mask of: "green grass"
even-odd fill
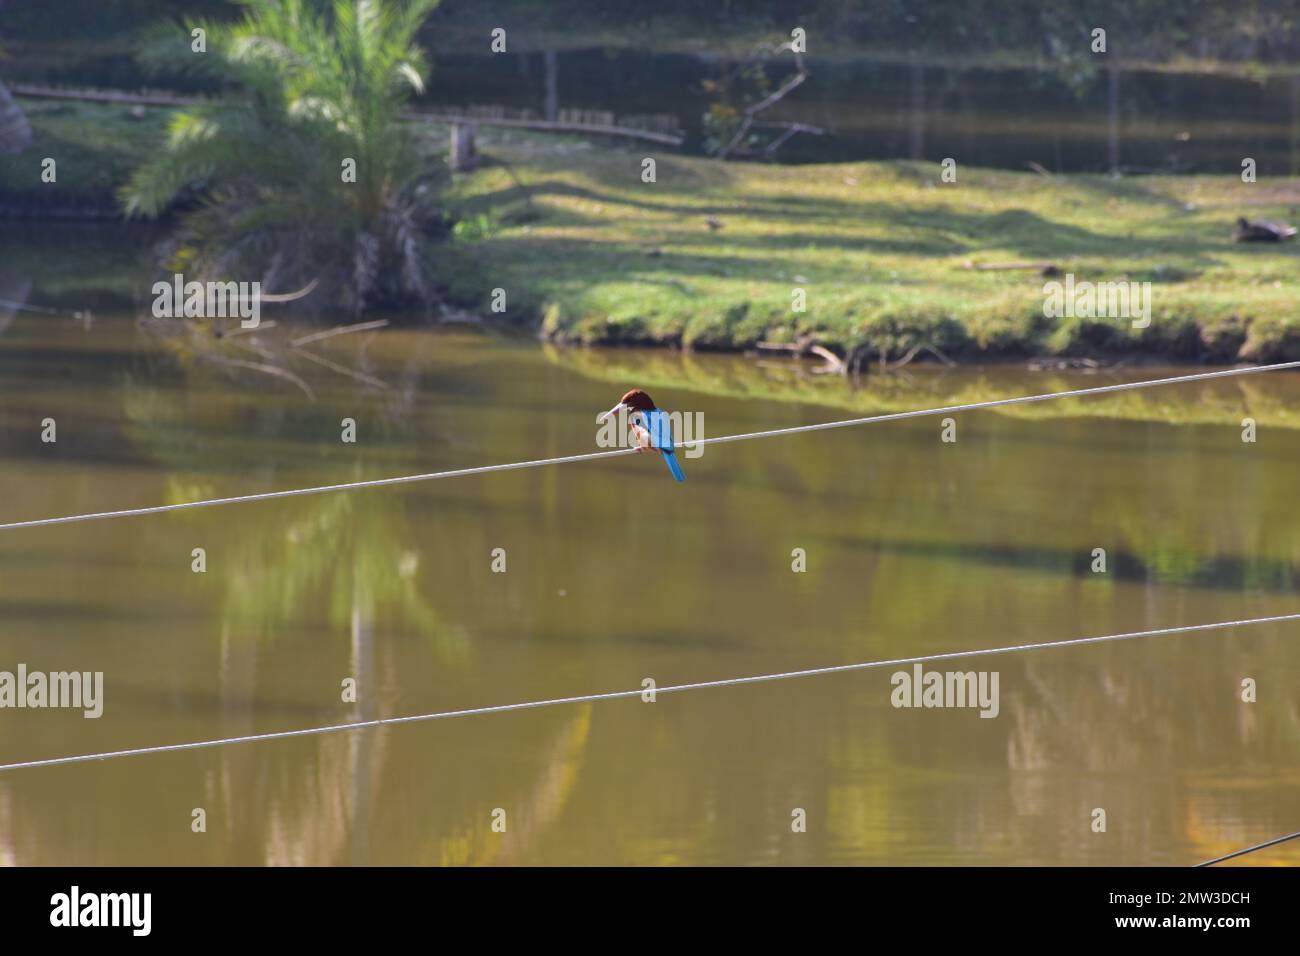
[[[439,271],[457,303],[486,312],[494,288],[506,289],[509,320],[538,324],[552,340],[739,349],[808,332],[843,352],[862,345],[874,356],[898,354],[925,341],[954,356],[1138,353],[1201,360],[1300,358],[1300,315],[1293,298],[1297,246],[1236,245],[1229,237],[1236,215],[1287,218],[1300,200],[1300,181],[1282,178],[1244,185],[1236,175],[1112,179],[1101,176],[1051,176],[960,167],[957,184],[940,184],[938,163],[860,163],[793,167],[741,164],[489,132],[483,142],[488,155],[510,162],[534,197],[530,208],[507,170],[495,164],[457,180],[449,197],[456,216],[495,227],[470,230],[437,252]],[[985,263],[1044,259],[1083,281],[1151,281],[1153,321],[1144,331],[1116,319],[1045,319],[1043,278],[1034,272],[980,272],[963,267],[969,260]],[[644,154],[657,159],[657,183],[639,179]],[[807,311],[792,312],[792,289],[807,290]]]
[[[926,341],[954,357],[1144,354],[1187,360],[1226,361],[1300,359],[1300,314],[1293,297],[1298,246],[1234,245],[1229,236],[1236,215],[1293,218],[1300,200],[1300,179],[1270,179],[1243,185],[1237,176],[1157,177],[1045,176],[960,167],[957,184],[940,184],[938,164],[901,162],[789,167],[739,164],[595,145],[573,138],[483,129],[481,145],[491,159],[508,162],[533,195],[530,205],[508,170],[495,162],[455,181],[446,199],[457,225],[434,254],[437,273],[454,303],[490,315],[493,289],[505,289],[508,323],[562,341],[738,349],[808,333],[843,353],[860,346],[874,359]],[[23,98],[36,139],[21,156],[0,158],[0,201],[32,211],[113,211],[116,192],[136,163],[160,142],[170,111]],[[980,272],[963,267],[968,262],[1051,261],[1081,281],[1151,281],[1153,322],[1143,331],[1122,320],[1046,319],[1042,277],[1033,272]],[[446,129],[426,126],[425,149],[433,159],[446,151]],[[47,155],[58,159],[58,183],[40,183],[40,160]],[[641,159],[648,154],[657,159],[657,183],[640,182]],[[807,290],[807,311],[793,313],[791,293],[797,287]]]
[[[134,110],[128,105],[23,97],[15,97],[33,128],[33,142],[21,155],[0,157],[0,199],[6,205],[16,205],[33,212],[47,210],[73,213],[111,215],[117,210],[116,190],[123,185],[136,165],[161,143],[171,111],[157,108]],[[42,182],[42,160],[48,157],[56,161],[56,182]]]

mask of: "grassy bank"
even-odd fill
[[[506,168],[494,164],[457,180],[450,201],[464,225],[437,258],[453,299],[486,312],[494,288],[506,289],[509,318],[538,324],[556,340],[737,349],[807,333],[843,352],[860,347],[895,357],[922,341],[955,356],[1136,352],[1195,360],[1300,358],[1300,312],[1292,299],[1297,246],[1235,245],[1229,236],[1236,215],[1290,217],[1300,200],[1300,180],[1278,178],[1244,185],[1237,176],[1110,178],[1095,176],[1055,176],[960,168],[957,183],[939,183],[939,164],[904,162],[786,167],[725,163],[657,154],[657,182],[641,182],[642,152],[500,134],[488,139],[488,154],[510,163],[525,192]],[[1049,260],[1079,280],[1152,282],[1150,327],[1136,330],[1128,321],[1044,318],[1044,278],[1031,271],[977,271],[965,264]],[[792,312],[792,289],[807,290],[806,312]]]
[[[1185,177],[1046,176],[960,167],[957,183],[940,183],[938,163],[864,163],[791,167],[727,163],[656,153],[656,183],[640,181],[644,152],[537,134],[483,129],[484,168],[456,178],[446,198],[456,228],[433,255],[445,293],[456,304],[489,315],[494,288],[506,290],[506,323],[559,341],[739,349],[808,334],[839,352],[896,357],[925,342],[956,358],[1139,353],[1183,360],[1225,361],[1300,358],[1300,312],[1292,298],[1298,246],[1235,245],[1229,237],[1235,216],[1293,218],[1300,203],[1300,180],[1270,178],[1244,185],[1236,175]],[[115,213],[114,192],[163,134],[168,110],[26,98],[22,100],[36,135],[30,150],[0,162],[0,201],[5,211],[45,216]],[[1034,271],[978,271],[966,265],[1049,260],[1078,281],[1151,282],[1151,324],[1143,330],[1117,319],[1045,318],[1043,278]],[[446,151],[445,128],[425,126],[431,163]],[[40,158],[58,159],[58,183],[40,183]],[[806,290],[806,312],[792,311],[792,290]]]
[[[119,213],[115,195],[138,163],[162,141],[170,110],[111,104],[18,96],[14,98],[26,115],[33,130],[33,142],[21,155],[0,157],[0,210],[7,216],[90,218],[115,218]],[[42,182],[42,162],[47,157],[55,160],[55,182]]]

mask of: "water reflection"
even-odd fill
[[[955,448],[926,420],[708,448],[680,490],[654,463],[631,459],[22,532],[0,536],[0,667],[104,669],[108,697],[101,721],[48,712],[5,712],[2,761],[620,689],[871,659],[1291,612],[1300,556],[1294,507],[1296,376],[1270,375],[962,416]],[[1293,828],[1300,656],[1291,627],[1271,627],[1000,657],[1001,715],[892,709],[884,670],[621,702],[528,711],[0,775],[0,861],[22,863],[1189,863]],[[390,330],[328,353],[388,383],[377,389],[323,369],[309,372],[314,401],[289,384],[217,368],[111,314],[87,328],[20,315],[4,337],[0,480],[6,518],[33,517],[558,455],[592,447],[595,416],[619,385],[642,384],[676,410],[704,411],[708,435],[839,418],[846,409],[891,410],[1147,377],[1169,370],[1034,373],[1016,367],[872,373],[855,385],[722,356],[555,350],[472,335]],[[59,446],[40,449],[31,430],[44,414],[59,416]],[[1102,806],[1112,822],[1106,836],[1089,831],[1091,809]],[[1260,443],[1242,445],[1240,419],[1260,421]],[[1259,703],[1239,702],[1242,678],[1259,680]],[[359,443],[340,442],[341,418],[357,419]],[[790,572],[792,548],[807,549],[808,573]],[[192,548],[206,548],[208,572],[191,572]],[[807,811],[808,833],[791,833],[792,809]],[[207,810],[208,832],[191,832],[193,808]],[[492,549],[506,549],[508,572],[492,573]],[[1090,570],[1097,547],[1107,549],[1108,573]],[[1253,862],[1297,861],[1281,848]],[[492,831],[495,810],[506,811],[507,832]]]
[[[763,116],[767,122],[800,122],[830,129],[832,136],[796,136],[780,149],[781,161],[816,162],[909,158],[935,160],[954,155],[964,164],[1021,169],[1032,162],[1054,172],[1151,171],[1237,171],[1246,154],[1274,172],[1300,172],[1300,74],[1198,73],[1129,68],[1100,69],[1092,57],[1040,69],[952,66],[911,60],[895,61],[813,57],[809,82]],[[439,56],[436,79],[423,101],[425,107],[491,105],[540,118],[555,117],[562,111],[611,111],[620,123],[662,128],[664,115],[687,133],[689,150],[701,150],[709,137],[703,118],[716,103],[711,92],[728,64],[699,56],[590,48],[575,51]],[[778,59],[770,68],[773,87],[790,67]]]

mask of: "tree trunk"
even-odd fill
[[[1290,79],[1290,116],[1291,120],[1290,139],[1291,171],[1292,175],[1300,174],[1300,74],[1294,74]]]
[[[910,78],[910,155],[913,160],[923,159],[924,147],[925,106],[924,101],[924,68],[921,63],[913,61],[909,66]]]
[[[1114,175],[1118,175],[1120,171],[1119,69],[1112,67],[1107,70],[1108,82],[1108,160],[1110,172]]]
[[[558,93],[557,54],[555,50],[548,50],[544,52],[545,98],[545,119],[554,123],[558,116]]]
[[[462,172],[473,168],[476,163],[477,152],[475,142],[477,125],[471,122],[453,122],[451,128],[450,165],[453,172]]]

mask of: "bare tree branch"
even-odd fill
[[[796,73],[785,81],[779,88],[759,102],[746,108],[740,124],[731,139],[717,154],[720,159],[727,159],[738,147],[753,125],[756,116],[774,105],[799,86],[808,78],[809,73],[805,66],[802,53],[793,49],[793,45],[788,42],[776,47],[773,52],[778,53],[791,49],[795,59]]]
[[[290,382],[302,390],[310,400],[315,401],[314,393],[308,384],[298,376],[281,368],[265,364],[229,358],[212,354],[206,354],[199,357],[219,364],[258,371]]]
[[[333,328],[294,339],[289,342],[291,347],[296,349],[304,345],[345,334],[382,328],[389,324],[388,319],[383,319],[352,324]]]
[[[366,384],[385,390],[390,387],[387,383],[379,379],[346,367],[323,357],[302,349],[296,349],[295,354],[331,370]]]

